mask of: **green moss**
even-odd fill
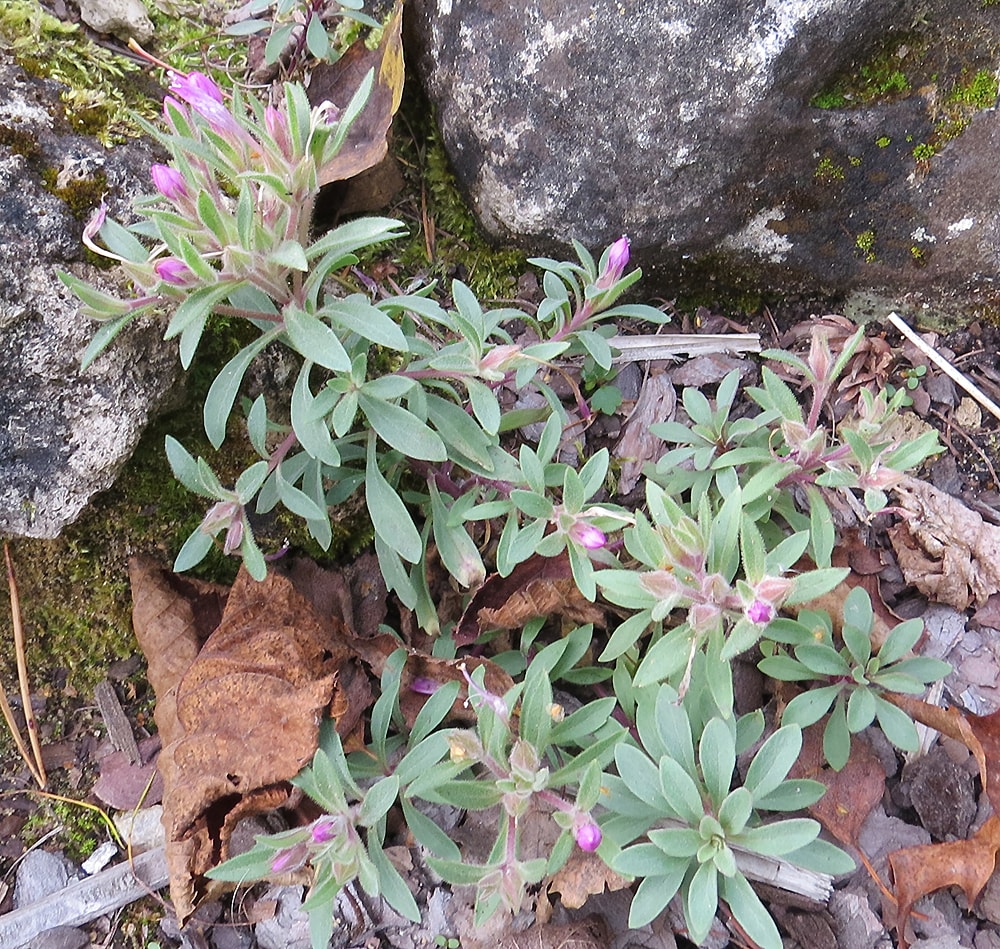
[[[4,125],[0,125],[0,144],[8,148],[14,153],[31,160],[37,159],[42,153],[36,136],[17,128]]]
[[[862,255],[865,261],[870,263],[876,260],[875,248],[876,240],[876,232],[871,229],[867,229],[858,233],[855,238],[855,247]]]
[[[819,161],[814,172],[814,178],[819,182],[823,184],[832,184],[836,182],[844,180],[845,176],[844,168],[835,162],[828,155]]]
[[[106,146],[136,133],[129,110],[150,112],[152,107],[141,91],[139,68],[134,62],[88,40],[76,24],[63,21],[45,12],[39,4],[28,0],[8,0],[0,6],[0,35],[5,39],[18,64],[30,75],[53,79],[66,86],[61,99],[66,120],[75,131],[93,134]]]
[[[49,192],[64,201],[75,218],[79,220],[88,219],[99,205],[102,197],[108,190],[108,182],[105,174],[99,171],[90,177],[77,179],[62,187],[57,184],[58,172],[54,169],[44,169],[41,174],[43,184]]]
[[[998,94],[998,79],[992,71],[980,68],[970,79],[955,86],[948,98],[950,102],[980,110],[992,107],[996,102]]]
[[[898,37],[881,49],[868,61],[842,74],[834,80],[830,87],[816,94],[810,101],[811,107],[823,109],[839,109],[863,106],[900,97],[912,89],[911,79],[902,65],[917,48],[924,45],[922,40],[914,36]]]

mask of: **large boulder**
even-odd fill
[[[596,248],[627,232],[638,257],[664,285],[746,284],[828,296],[866,287],[989,302],[997,266],[999,186],[995,170],[995,116],[985,111],[928,162],[913,150],[935,139],[945,88],[965,67],[954,56],[942,66],[941,85],[846,101],[841,108],[815,108],[814,97],[881,49],[916,62],[928,52],[917,8],[901,0],[467,0],[413,0],[410,38],[455,171],[485,229],[501,240],[514,240],[536,251],[564,249],[573,237]],[[977,0],[947,0],[934,6],[935,30],[951,21],[972,64],[977,62],[968,37],[983,33],[978,65],[1000,35],[1000,9]]]
[[[162,327],[150,322],[123,335],[112,349],[82,373],[80,360],[96,326],[80,314],[78,302],[59,281],[57,271],[68,270],[115,293],[112,275],[85,264],[81,236],[85,220],[105,191],[113,213],[125,216],[129,197],[150,189],[148,168],[152,160],[149,146],[136,142],[106,150],[94,141],[71,133],[62,117],[58,84],[28,77],[0,53],[0,81],[5,91],[0,100],[0,535],[53,537],[79,514],[94,493],[109,486],[135,446],[148,421],[179,375],[175,348],[161,341]]]

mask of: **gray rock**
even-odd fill
[[[141,0],[80,0],[80,8],[81,20],[97,32],[111,34],[126,42],[132,37],[141,44],[148,43],[154,32],[153,25]]]
[[[113,293],[120,292],[109,275],[83,263],[82,220],[75,217],[67,200],[80,196],[82,216],[88,216],[90,190],[95,206],[104,191],[114,216],[125,217],[130,196],[149,190],[150,148],[136,141],[107,151],[93,141],[65,132],[54,117],[61,114],[56,83],[28,78],[0,54],[0,79],[6,91],[0,103],[0,129],[8,130],[0,145],[0,534],[51,538],[78,516],[92,495],[109,486],[135,446],[147,422],[178,377],[175,349],[161,340],[162,329],[151,321],[126,333],[86,373],[80,370],[80,359],[95,330],[95,324],[79,313],[78,303],[58,279],[57,272],[65,269]],[[58,168],[55,190],[47,187],[42,173]]]
[[[912,149],[932,136],[935,106],[933,89],[866,107],[826,110],[808,104],[848,65],[863,63],[875,44],[912,26],[912,5],[897,0],[635,0],[567,0],[415,0],[411,25],[419,70],[439,116],[443,139],[462,187],[488,233],[558,253],[574,238],[595,249],[627,232],[653,283],[705,291],[708,281],[828,295],[879,287],[897,300],[902,291],[914,291],[914,301],[987,303],[1000,256],[999,185],[994,172],[1000,117],[985,110],[925,168],[918,168]],[[934,18],[967,36],[973,19],[985,50],[1000,29],[1000,17],[974,0],[953,0],[935,7]]]
[[[90,936],[83,930],[67,926],[58,926],[35,936],[28,945],[28,949],[82,949],[90,945]]]
[[[39,849],[28,852],[18,865],[15,879],[14,900],[14,908],[18,909],[32,904],[45,897],[62,890],[68,883],[71,875],[75,870],[72,864],[63,856]]]
[[[964,839],[977,810],[972,775],[953,761],[941,746],[936,746],[904,769],[903,782],[909,785],[909,795],[912,805],[919,815],[922,825],[938,840]]]
[[[268,889],[261,900],[273,900],[277,905],[275,915],[271,918],[258,923],[254,928],[258,945],[263,949],[309,949],[311,942],[309,934],[308,916],[301,908],[303,897],[303,888],[296,886],[275,886]]]

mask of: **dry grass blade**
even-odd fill
[[[931,360],[950,378],[996,417],[1000,419],[1000,407],[994,402],[978,387],[914,332],[904,320],[897,314],[893,312],[888,315],[888,320],[925,355]]]
[[[3,693],[3,708],[4,716],[13,736],[18,750],[40,788],[45,789],[47,782],[47,778],[42,757],[37,725],[32,709],[28,681],[24,632],[22,623],[18,591],[8,544],[4,542],[4,551],[9,589],[18,679],[24,714],[33,756],[29,756],[18,731],[6,695]]]

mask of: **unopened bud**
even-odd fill
[[[177,169],[159,163],[151,165],[151,177],[154,185],[161,194],[170,200],[175,200],[187,196],[188,191],[183,177]]]
[[[576,842],[580,849],[586,852],[592,852],[597,850],[602,841],[602,832],[599,826],[588,816],[585,821],[577,825],[574,829],[574,837]]]
[[[611,246],[605,268],[599,276],[596,285],[599,289],[606,290],[613,286],[621,277],[630,259],[630,242],[627,236],[623,236]]]

